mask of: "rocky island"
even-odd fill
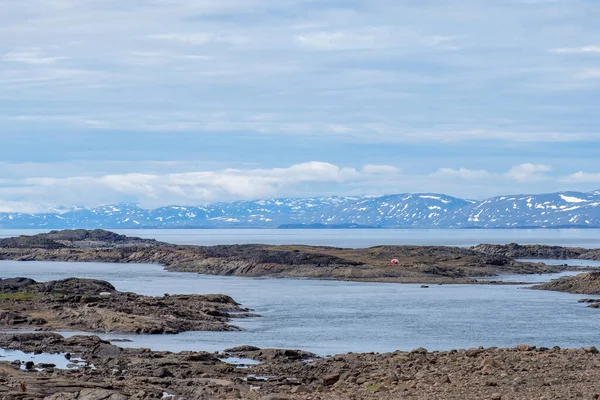
[[[352,249],[312,246],[232,245],[208,246],[185,246],[168,244],[152,240],[129,237],[102,230],[67,230],[0,240],[0,260],[35,261],[60,261],[162,264],[168,271],[190,272],[204,274],[230,276],[327,279],[357,281],[377,281],[411,283],[479,283],[471,277],[492,276],[503,274],[532,274],[557,272],[573,268],[517,261],[510,256],[486,249],[434,246],[380,246],[363,249]],[[398,259],[398,265],[390,265],[390,259]]]
[[[503,245],[482,244],[472,247],[473,250],[487,254],[504,256],[512,258],[531,259],[547,259],[564,260],[569,259],[592,260],[600,260],[600,249],[590,249],[578,247],[570,247],[539,245],[521,245],[514,243]]]
[[[167,295],[160,297],[152,297],[118,291],[108,282],[96,280],[74,278],[40,283],[28,278],[0,279],[0,330],[20,329],[33,330],[57,331],[114,332],[121,333],[174,334],[186,331],[218,331],[237,330],[238,328],[229,324],[230,318],[242,318],[254,316],[249,309],[243,308],[230,297],[223,295]]]
[[[580,274],[573,276],[552,280],[552,281],[530,287],[531,289],[538,290],[556,291],[574,294],[595,295],[600,295],[600,272],[590,272],[588,273]],[[578,302],[587,304],[592,308],[600,308],[600,298],[595,298],[593,299],[582,299]]]

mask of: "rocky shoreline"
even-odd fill
[[[596,295],[600,295],[600,272],[590,272],[588,273],[580,274],[573,276],[556,279],[549,282],[533,286],[530,288],[536,290],[543,290],[563,292],[573,294]],[[582,299],[578,302],[587,304],[592,308],[600,308],[600,298],[596,298],[594,299]]]
[[[596,348],[575,349],[541,348],[522,344],[514,348],[477,348],[432,353],[422,348],[409,352],[348,354],[325,358],[297,350],[261,349],[245,346],[220,353],[190,352],[174,353],[122,348],[93,336],[78,336],[67,338],[52,333],[0,334],[0,348],[24,351],[30,353],[59,353],[64,357],[83,359],[70,369],[59,369],[52,365],[28,364],[12,361],[0,362],[0,395],[3,399],[92,400],[196,399],[305,400],[409,399],[422,400],[437,399],[452,400],[479,399],[490,400],[600,398],[600,356]],[[231,356],[251,358],[261,362],[240,367],[224,362]]]
[[[470,248],[476,251],[491,255],[499,255],[512,258],[531,259],[547,259],[564,260],[569,259],[592,260],[600,260],[600,249],[591,249],[576,247],[569,247],[538,245],[520,245],[512,242],[511,244],[501,245],[482,244]]]
[[[187,331],[231,331],[240,329],[228,323],[233,318],[245,318],[257,316],[248,309],[243,308],[230,297],[223,295],[167,295],[160,297],[153,297],[117,291],[110,283],[104,281],[76,278],[40,283],[28,278],[0,279],[0,330],[21,329],[51,331],[70,331],[131,333],[144,334],[174,334]]]
[[[165,270],[227,276],[322,279],[357,281],[414,283],[490,283],[489,281],[479,282],[471,277],[487,277],[505,274],[535,274],[550,273],[578,269],[565,266],[551,266],[540,263],[519,262],[504,254],[491,254],[490,250],[437,246],[380,246],[364,249],[351,249],[311,246],[229,245],[217,246],[178,246],[140,238],[132,238],[101,230],[78,230],[74,231],[55,231],[45,234],[0,240],[0,260],[132,263],[147,263],[164,265]],[[391,259],[398,259],[398,265],[391,265]]]

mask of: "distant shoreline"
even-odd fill
[[[516,258],[535,258],[562,259],[575,258],[600,260],[600,250],[551,246],[483,245],[469,248],[446,246],[378,246],[367,248],[345,248],[318,246],[286,245],[263,245],[259,244],[202,246],[192,245],[174,245],[155,240],[126,236],[103,230],[65,230],[35,235],[0,239],[0,259],[18,261],[50,261],[160,264],[170,271],[226,276],[287,278],[301,278],[369,282],[444,284],[452,283],[463,284],[506,284],[502,282],[480,281],[471,277],[491,277],[504,274],[534,274],[551,273],[579,269],[574,267],[546,265],[542,263],[517,261]],[[394,264],[390,263],[392,259],[399,260]]]

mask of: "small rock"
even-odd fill
[[[520,344],[516,347],[518,351],[529,351],[533,350],[533,347],[529,345],[525,344]]]
[[[411,353],[416,354],[426,354],[428,353],[427,349],[423,348],[424,347],[419,347],[411,352]]]
[[[482,369],[481,371],[483,375],[488,375],[494,372],[495,368],[490,365],[485,365]]]
[[[498,368],[499,366],[498,362],[497,361],[493,359],[488,357],[488,358],[483,359],[480,366],[483,370],[486,367]]]
[[[493,395],[492,393],[491,400],[501,400],[502,398],[501,394],[497,393],[494,393]]]
[[[311,393],[312,391],[309,387],[302,385],[298,385],[300,386],[295,386],[295,387],[291,389],[291,393],[295,394],[300,393]]]
[[[338,382],[340,379],[340,374],[332,374],[324,376],[323,375],[322,381],[323,379],[323,385],[326,386],[331,386]]]

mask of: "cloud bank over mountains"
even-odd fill
[[[443,168],[430,172],[412,175],[393,165],[365,165],[360,168],[344,167],[324,162],[307,162],[283,168],[272,168],[222,169],[177,173],[131,173],[121,174],[56,177],[34,177],[0,180],[0,212],[44,212],[62,207],[67,208],[77,206],[92,207],[126,201],[148,207],[158,207],[172,204],[197,205],[228,201],[286,197],[301,197],[325,195],[378,195],[402,192],[434,192],[452,189],[453,195],[476,199],[502,194],[501,190],[510,186],[514,193],[532,193],[548,187],[568,188],[585,186],[591,189],[600,187],[600,173],[588,173],[581,171],[565,174],[554,171],[552,166],[539,164],[520,164],[498,173],[481,170]]]

